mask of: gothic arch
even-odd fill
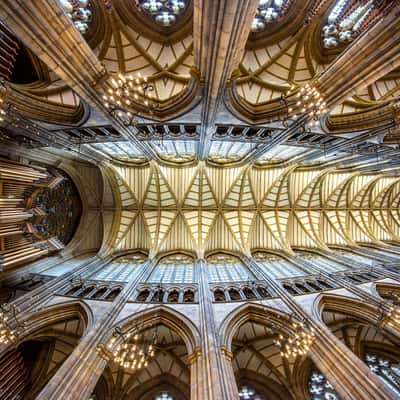
[[[327,294],[321,294],[316,297],[312,306],[312,314],[315,319],[321,323],[325,323],[323,317],[323,312],[326,311],[339,312],[341,313],[362,321],[373,324],[379,324],[380,312],[376,306],[363,302],[357,299],[339,295]]]
[[[161,305],[159,306],[153,307],[141,312],[140,311],[133,314],[120,321],[111,328],[108,336],[110,337],[115,327],[120,326],[123,332],[126,333],[132,330],[137,322],[140,321],[141,326],[145,329],[151,325],[162,324],[174,331],[181,337],[185,344],[188,354],[190,355],[196,352],[200,347],[200,335],[197,328],[192,321],[182,314],[170,308]],[[107,341],[108,337],[105,338]]]
[[[231,350],[232,338],[239,327],[246,322],[251,320],[262,324],[273,323],[283,332],[292,332],[288,321],[289,315],[273,308],[268,306],[251,303],[246,303],[239,307],[225,318],[219,328],[219,338],[221,347],[226,349],[229,353]]]

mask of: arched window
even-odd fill
[[[252,300],[250,299],[255,299],[257,297],[252,289],[251,289],[247,287],[246,286],[243,290],[243,292],[246,298],[247,299]]]
[[[146,256],[140,254],[130,256],[118,259],[108,264],[102,268],[98,271],[88,277],[89,279],[94,280],[124,282],[134,279],[134,277],[138,275],[141,270],[141,266],[146,260]]]
[[[319,371],[314,370],[311,374],[308,383],[308,392],[312,400],[339,400],[339,397],[332,385],[330,383]]]
[[[163,258],[159,263],[150,277],[148,282],[153,283],[193,283],[194,279],[194,272],[193,259],[188,256],[180,254],[176,254]]]
[[[265,298],[266,297],[271,297],[267,289],[261,286],[258,286],[257,289],[257,291],[261,297]]]
[[[256,392],[256,390],[249,386],[241,386],[239,389],[239,399],[242,400],[267,400],[264,396],[260,395]]]
[[[101,298],[106,292],[108,290],[105,286],[104,288],[102,288],[95,292],[95,293],[92,298],[97,299]]]
[[[89,295],[94,289],[94,286],[90,286],[86,288],[79,294],[79,297],[85,297]]]
[[[214,300],[217,302],[222,302],[226,301],[225,295],[224,291],[220,289],[216,289],[214,292]]]
[[[137,297],[136,301],[142,302],[146,301],[146,300],[148,297],[150,293],[151,292],[147,289],[140,291],[139,295]]]
[[[249,272],[245,267],[240,260],[233,256],[228,255],[224,254],[217,254],[212,256],[207,259],[209,276],[211,282],[226,282],[245,281],[254,280],[254,279]]]
[[[290,294],[295,295],[299,294],[292,286],[288,284],[284,284],[283,286],[285,290],[287,290]]]
[[[77,1],[69,0],[60,0],[60,3],[63,9],[71,20],[76,28],[80,33],[85,34],[89,29],[89,24],[91,20],[91,5],[89,0],[81,0]]]
[[[66,296],[72,296],[76,294],[80,289],[81,291],[82,285],[78,285],[80,286],[75,286],[69,290],[66,294]]]
[[[167,392],[163,392],[154,397],[154,400],[175,400],[173,396]]]
[[[121,289],[119,288],[115,288],[117,289],[113,289],[106,298],[108,300],[112,301],[118,296],[121,291]]]
[[[394,389],[400,397],[400,364],[386,357],[371,353],[367,353],[365,357],[365,361],[369,368],[382,379],[390,386]]]
[[[236,301],[241,300],[241,298],[240,294],[237,289],[232,288],[230,289],[229,290],[229,296],[232,301]]]
[[[300,269],[293,264],[289,261],[283,258],[276,255],[261,252],[253,253],[253,258],[257,261],[258,265],[270,276],[275,279],[279,279],[293,277],[304,276],[305,272]]]
[[[160,1],[152,0],[139,0],[140,7],[143,12],[147,14],[153,18],[155,22],[162,26],[167,27],[171,26],[176,23],[177,17],[182,14],[185,10],[187,6],[187,0],[164,0]]]
[[[259,6],[257,10],[256,15],[253,20],[251,30],[254,32],[260,32],[266,29],[268,25],[280,19],[286,12],[290,5],[291,0],[259,0]]]
[[[187,303],[191,303],[195,301],[195,295],[193,291],[191,290],[187,290],[184,292],[183,301],[183,302]]]
[[[334,48],[352,41],[375,19],[379,11],[376,5],[377,3],[373,1],[362,1],[338,0],[334,6],[328,14],[327,21],[322,30],[322,43],[324,48]]]
[[[169,292],[167,300],[169,302],[178,302],[179,300],[179,292],[176,290],[172,290],[174,291]]]

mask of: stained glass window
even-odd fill
[[[107,156],[125,161],[143,162],[146,159],[139,149],[130,142],[107,142],[103,143],[98,143],[87,145],[91,147]]]
[[[288,0],[260,0],[256,15],[253,20],[251,30],[254,32],[259,32],[265,30],[270,23],[277,20],[282,16],[283,16],[289,5],[290,1]]]
[[[363,26],[374,9],[374,1],[370,0],[366,1],[360,1],[352,2],[348,0],[338,0],[335,6],[331,10],[329,14],[325,25],[322,30],[323,40],[322,38],[323,47],[328,48],[333,48],[351,41],[363,30]]]
[[[390,386],[400,397],[400,364],[393,361],[385,357],[376,355],[377,354],[367,353],[365,360],[367,364],[371,371],[375,373]]]
[[[162,158],[169,161],[180,162],[185,162],[193,160],[195,156],[197,147],[197,142],[193,140],[162,140],[164,141],[154,142],[154,146],[156,147],[158,152]]]
[[[256,392],[256,390],[249,386],[241,386],[239,392],[239,399],[242,400],[267,400],[264,396],[260,395]]]
[[[177,17],[183,13],[187,6],[187,0],[140,0],[139,2],[141,9],[144,13],[148,14],[159,24],[163,26],[168,27],[172,25],[177,21]]]
[[[67,15],[71,20],[78,31],[84,34],[88,31],[91,18],[91,5],[89,0],[60,0],[60,4]]]
[[[313,371],[309,379],[308,386],[308,391],[312,400],[338,400],[340,399],[338,395],[333,387],[327,379],[321,373],[317,371]]]

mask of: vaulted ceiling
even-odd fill
[[[328,249],[329,245],[353,245],[358,242],[376,242],[388,240],[397,240],[400,234],[400,179],[394,177],[328,169],[306,169],[297,167],[277,168],[259,168],[255,167],[225,168],[207,166],[203,163],[190,167],[173,168],[152,163],[145,167],[111,166],[119,192],[118,206],[115,212],[115,237],[114,246],[116,250],[142,249],[154,254],[164,251],[185,250],[201,256],[218,249],[246,253],[259,249],[282,250],[292,254],[293,247],[304,247]]]

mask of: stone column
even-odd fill
[[[196,264],[199,280],[199,308],[200,324],[201,346],[201,353],[191,365],[191,400],[233,400],[238,398],[238,391],[233,371],[231,360],[225,356],[219,345],[217,337],[212,299],[212,295],[209,287],[209,283],[205,260],[198,260]]]
[[[91,329],[83,338],[46,386],[41,391],[36,400],[87,400],[92,393],[103,371],[107,364],[107,362],[101,358],[97,350],[97,345],[103,342],[109,333],[123,308],[136,289],[137,285],[148,278],[153,268],[153,263],[149,261],[141,267],[142,271],[128,283],[118,296],[114,300],[109,308],[103,316],[99,318]]]
[[[341,398],[348,400],[373,399],[386,400],[398,398],[391,388],[384,384],[378,376],[370,371],[368,367],[335,336],[326,325],[318,321],[314,321],[311,317],[296,301],[290,294],[286,292],[280,284],[269,276],[254,260],[246,258],[245,262],[254,275],[266,281],[274,290],[289,309],[293,313],[299,318],[307,320],[311,326],[315,331],[315,341],[309,353],[309,355],[317,367],[334,386]]]
[[[201,126],[199,148],[199,157],[203,159],[207,158],[215,125],[215,120],[218,108],[222,101],[227,81],[231,77],[233,70],[238,68],[242,57],[251,27],[251,22],[259,4],[259,0],[194,0],[193,25],[195,63],[199,68],[202,82],[204,82],[204,87],[201,117]]]

